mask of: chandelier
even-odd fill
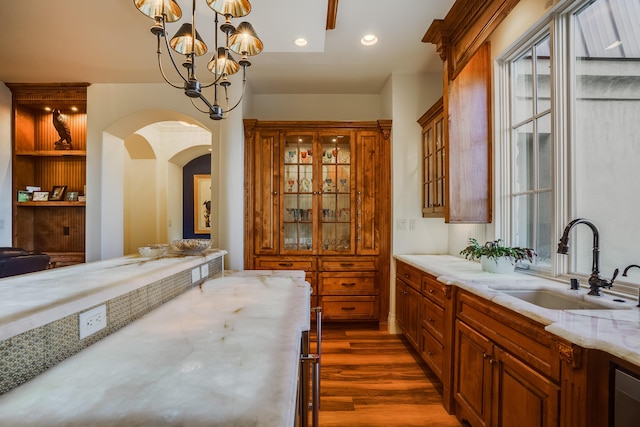
[[[239,105],[245,93],[246,81],[246,70],[251,64],[247,57],[259,54],[263,48],[263,43],[257,36],[251,24],[247,22],[241,22],[237,28],[231,23],[231,19],[245,16],[251,12],[251,6],[248,0],[206,0],[207,5],[215,12],[215,48],[206,68],[213,74],[213,81],[200,83],[196,75],[196,57],[204,55],[209,50],[196,29],[196,0],[192,3],[191,23],[183,23],[172,39],[168,39],[166,24],[178,21],[182,16],[182,11],[175,0],[133,0],[137,9],[156,23],[149,29],[157,37],[157,51],[158,65],[163,78],[171,86],[184,90],[185,95],[190,98],[193,105],[200,111],[209,114],[210,119],[219,120],[226,118],[229,112]],[[230,107],[227,88],[232,84],[227,78],[239,71],[242,67],[242,92],[237,102]],[[164,44],[174,69],[182,79],[182,84],[172,83],[165,73],[161,60],[161,52]],[[203,94],[202,90],[213,86],[214,99],[211,103]],[[179,67],[172,51],[185,56],[181,64],[183,71]],[[219,31],[224,34],[225,44],[219,45]],[[240,61],[236,62],[230,52],[241,55]],[[197,105],[194,99],[199,99],[207,108]],[[219,16],[224,17],[224,23],[219,25]],[[224,106],[219,100],[219,95],[223,100]]]

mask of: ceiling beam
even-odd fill
[[[331,30],[335,29],[336,24],[338,4],[338,0],[328,0],[327,18],[326,23],[326,30]]]

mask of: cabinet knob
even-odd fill
[[[274,190],[273,195],[278,195],[278,193],[279,192],[275,191]]]
[[[432,318],[428,318],[430,319],[428,320],[430,323],[434,323],[436,321]]]

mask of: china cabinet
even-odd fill
[[[13,245],[27,250],[48,253],[53,267],[85,262],[85,202],[78,200],[77,195],[83,195],[86,182],[86,83],[42,84],[18,84],[6,83],[12,92],[12,189]],[[58,115],[66,125],[71,141],[64,140],[57,130],[54,117]],[[43,193],[33,199],[27,189],[39,188]]]
[[[380,286],[389,279],[390,203],[390,121],[360,122],[301,122],[245,120],[245,269],[304,269],[314,290],[313,303],[322,306],[324,320],[358,320],[386,322],[388,310],[388,286]]]
[[[423,114],[418,121],[422,128],[423,176],[423,187],[422,189],[423,197],[422,217],[445,217],[445,154],[446,150],[444,136],[444,126],[443,99],[441,98]]]

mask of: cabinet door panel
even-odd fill
[[[491,64],[490,48],[488,43],[477,50],[473,57],[465,66],[457,77],[450,84],[448,102],[448,140],[445,152],[446,159],[445,170],[447,190],[447,207],[445,218],[445,222],[466,222],[491,223]]]
[[[497,363],[494,372],[494,388],[492,418],[492,425],[504,427],[549,427],[558,425],[559,411],[559,387],[554,384],[502,349],[496,347],[494,357]]]
[[[378,204],[380,200],[378,193],[382,191],[380,180],[383,164],[380,158],[380,146],[376,132],[362,132],[358,133],[357,146],[358,177],[356,198],[357,208],[357,246],[359,254],[378,254],[380,248],[379,224],[380,216],[378,211],[382,207]]]
[[[256,154],[253,160],[253,177],[255,182],[253,203],[254,241],[254,249],[256,254],[274,254],[278,251],[279,209],[277,192],[279,191],[279,169],[277,161],[279,157],[278,142],[278,132],[259,132],[256,136]]]
[[[411,287],[407,287],[406,310],[406,323],[405,328],[406,338],[408,339],[415,349],[418,349],[420,326],[420,317],[421,295]]]
[[[472,426],[483,426],[487,425],[491,408],[491,390],[492,386],[491,363],[492,345],[490,341],[460,321],[456,321],[456,326],[454,388],[454,395],[458,405],[458,415],[462,420],[466,419]]]

